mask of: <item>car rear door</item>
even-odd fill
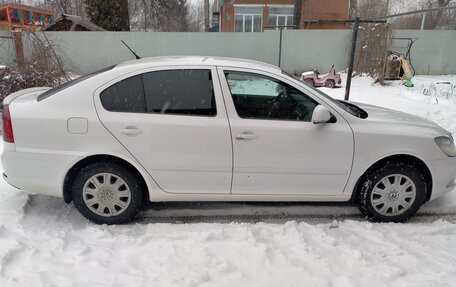
[[[349,177],[352,165],[354,142],[351,128],[344,118],[319,98],[309,93],[284,77],[256,70],[225,68],[219,67],[219,73],[230,122],[233,144],[234,165],[233,174],[232,194],[267,195],[300,195],[317,197],[322,196],[334,196],[342,194]],[[329,108],[334,117],[334,122],[323,124],[312,124],[311,119],[313,110],[320,103]]]
[[[228,121],[218,78],[214,67],[200,66],[179,67],[173,66],[150,69],[141,73],[131,73],[104,85],[95,92],[95,103],[101,122],[126,148],[147,171],[163,190],[170,193],[230,193],[232,170],[232,146]]]

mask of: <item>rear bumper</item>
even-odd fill
[[[4,173],[3,172],[2,176],[5,181],[9,184],[15,188],[19,189],[21,189],[16,186],[12,184],[8,181],[8,176]]]
[[[30,192],[60,197],[63,197],[63,182],[69,163],[76,159],[73,156],[64,154],[54,154],[35,152],[20,152],[4,149],[1,158],[2,165],[4,170],[3,175],[4,179],[11,185],[19,189]]]
[[[448,158],[440,160],[431,161],[427,163],[431,171],[433,182],[433,187],[431,196],[430,200],[435,199],[447,193],[456,189],[456,157]]]

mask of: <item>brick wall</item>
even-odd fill
[[[300,28],[309,29],[342,29],[346,28],[346,23],[325,23],[305,22],[305,20],[347,20],[349,16],[349,0],[302,0],[302,7]]]
[[[346,28],[346,23],[316,23],[312,21],[304,21],[307,20],[344,20],[348,19],[349,11],[349,0],[302,0],[301,20],[300,29],[342,29]],[[263,8],[263,28],[268,26],[269,9],[267,5],[294,5],[294,0],[264,0],[260,1],[250,0],[225,0],[220,12],[220,31],[225,32],[233,32],[235,20],[234,17],[234,5],[238,4],[257,5],[265,5]]]

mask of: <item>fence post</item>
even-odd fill
[[[356,16],[353,29],[352,42],[349,61],[349,66],[347,76],[347,80],[345,94],[344,100],[347,101],[349,100],[349,97],[351,85],[351,81],[353,72],[354,60],[356,48],[358,31],[359,27],[359,22],[360,18]]]
[[[14,31],[12,33],[15,49],[16,55],[16,59],[18,66],[18,67],[20,70],[24,70],[26,66],[25,61],[23,46],[22,37],[22,32],[18,32]]]
[[[422,12],[421,26],[420,30],[424,30],[426,16],[427,12]]]

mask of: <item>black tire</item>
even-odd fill
[[[314,86],[314,81],[311,79],[306,79],[308,80],[303,81],[310,86],[314,87],[315,85]]]
[[[332,80],[327,80],[325,83],[325,87],[328,88],[334,88],[335,86],[335,82]]]
[[[426,197],[426,182],[424,177],[418,169],[411,165],[399,162],[387,164],[384,166],[367,174],[359,185],[360,186],[357,200],[359,208],[362,214],[366,216],[369,221],[378,222],[403,222],[415,214],[425,201]],[[383,214],[376,210],[372,201],[373,196],[377,196],[373,191],[377,184],[381,187],[380,181],[386,177],[391,179],[394,175],[398,175],[405,176],[413,182],[416,190],[415,196],[413,202],[409,202],[410,206],[401,210],[401,214],[393,215],[395,214],[387,215]],[[378,208],[384,207],[380,204],[375,206]]]
[[[141,187],[139,179],[127,169],[120,165],[115,163],[100,162],[90,164],[84,167],[78,172],[76,174],[71,187],[71,192],[73,201],[78,211],[87,219],[97,224],[122,224],[132,221],[142,207],[143,201],[143,191]],[[119,214],[111,216],[103,216],[96,213],[90,209],[84,200],[83,190],[86,183],[90,178],[101,173],[109,173],[116,176],[124,181],[128,187],[130,192],[130,196],[129,203],[125,209]]]

